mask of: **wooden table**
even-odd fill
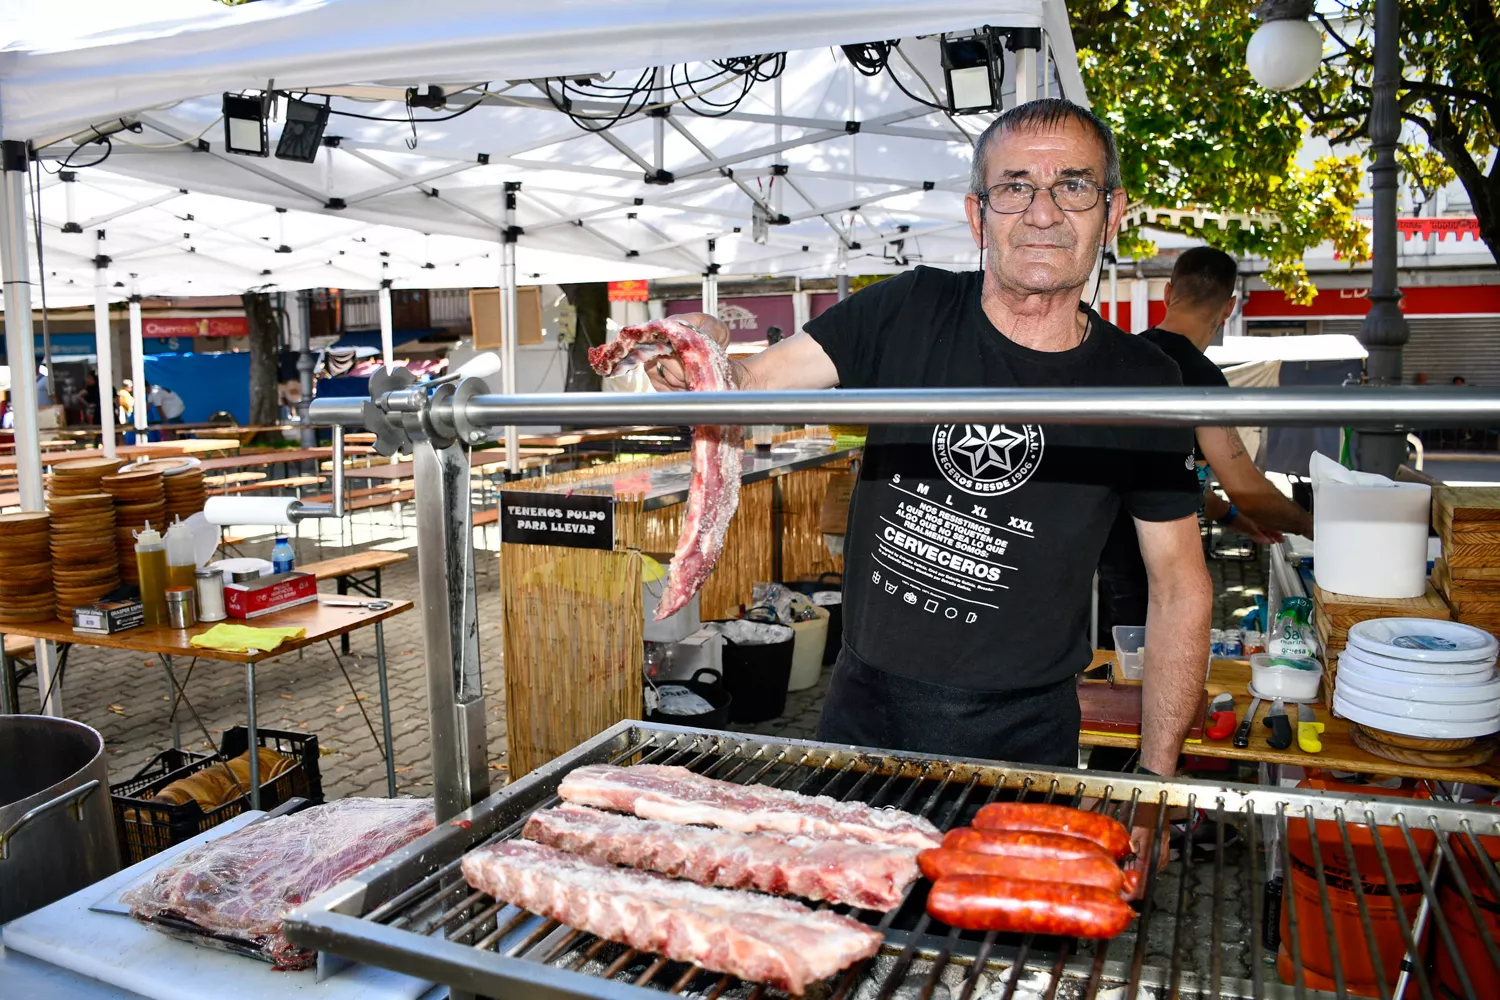
[[[330,459],[334,450],[330,447],[274,449],[268,451],[202,460],[200,467],[205,473],[281,464],[292,464],[306,461]],[[373,449],[359,446],[345,448],[346,454],[360,454],[373,453]]]
[[[1276,750],[1266,743],[1270,730],[1261,724],[1271,704],[1263,702],[1252,726],[1248,748],[1233,747],[1232,737],[1184,744],[1184,752],[1193,755],[1280,765],[1289,765],[1500,787],[1500,759],[1470,769],[1402,763],[1371,754],[1353,744],[1347,721],[1335,718],[1323,703],[1313,705],[1317,721],[1325,724],[1320,754],[1302,752],[1295,742],[1286,750]],[[1241,722],[1252,700],[1248,690],[1251,669],[1245,660],[1214,659],[1205,687],[1214,691],[1228,691],[1235,698],[1234,711]],[[1139,748],[1140,736],[1080,733],[1080,745]],[[1111,651],[1095,651],[1092,667],[1111,662],[1115,654]],[[1294,734],[1296,730],[1296,705],[1286,705]]]
[[[206,622],[189,629],[174,629],[164,626],[144,626],[106,635],[79,633],[60,620],[0,624],[0,633],[59,643],[121,649],[150,654],[160,659],[170,686],[172,708],[169,717],[175,749],[181,746],[177,704],[184,704],[197,720],[197,715],[184,691],[197,658],[245,664],[248,746],[258,746],[255,698],[255,668],[258,663],[320,642],[326,643],[343,671],[343,663],[331,640],[363,627],[374,626],[383,738],[374,740],[385,756],[389,796],[395,797],[396,791],[383,621],[413,608],[411,601],[381,600],[358,607],[329,606],[322,599],[348,600],[323,594],[318,601],[242,622],[229,618],[231,623],[265,627],[299,627],[307,630],[304,638],[284,641],[272,651],[234,652],[197,648],[189,640],[213,627]],[[9,702],[13,667],[9,656],[0,652],[0,691]],[[260,809],[259,767],[256,753],[250,753],[251,808]],[[190,657],[187,675],[179,682],[173,667],[173,657]],[[14,714],[17,706],[6,704],[3,711]],[[363,705],[349,681],[357,705]],[[43,709],[49,692],[42,688]]]
[[[116,448],[117,457],[130,461],[146,458],[172,457],[187,454],[199,454],[210,451],[236,450],[240,447],[237,440],[199,439],[194,441],[163,442],[146,445],[121,445]],[[41,464],[45,467],[61,462],[79,459],[103,458],[105,453],[98,447],[49,451],[41,453]],[[0,470],[14,469],[19,464],[15,455],[0,456]]]

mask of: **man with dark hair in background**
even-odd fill
[[[1181,253],[1164,292],[1167,311],[1160,324],[1139,334],[1176,361],[1185,386],[1225,387],[1229,384],[1219,368],[1203,354],[1236,306],[1237,265],[1232,256],[1205,245]],[[1312,516],[1281,493],[1256,466],[1235,428],[1214,426],[1196,429],[1196,455],[1201,485],[1206,486],[1211,473],[1230,496],[1227,502],[1210,490],[1204,497],[1204,515],[1222,525],[1245,533],[1260,541],[1280,539],[1282,531],[1312,536]],[[1145,620],[1149,594],[1146,571],[1133,526],[1123,517],[1116,521],[1099,565],[1099,619],[1101,643],[1110,642],[1109,627],[1116,625],[1141,625]]]

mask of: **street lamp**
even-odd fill
[[[1395,154],[1401,126],[1395,93],[1401,77],[1399,0],[1375,0],[1373,72],[1368,130],[1371,148],[1372,258],[1369,304],[1359,337],[1368,352],[1366,382],[1373,385],[1400,385],[1402,348],[1410,333],[1398,305],[1401,293],[1397,285],[1397,166]],[[1247,47],[1247,64],[1256,81],[1269,89],[1286,90],[1303,85],[1316,74],[1321,57],[1321,35],[1307,19],[1313,14],[1313,0],[1265,0],[1255,13],[1262,22]],[[1393,476],[1406,457],[1405,430],[1359,431],[1355,460],[1360,469]]]
[[[1252,36],[1247,48],[1246,59],[1252,76],[1260,86],[1277,91],[1293,90],[1302,86],[1312,79],[1320,68],[1323,48],[1322,34],[1307,20],[1313,10],[1313,0],[1268,0],[1255,13],[1262,23]]]

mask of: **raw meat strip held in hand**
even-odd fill
[[[829,911],[814,912],[798,902],[739,891],[713,888],[605,864],[525,840],[512,840],[479,848],[463,857],[460,867],[469,885],[498,899],[594,935],[670,959],[772,985],[799,996],[809,985],[879,951],[882,941],[879,931]]]
[[[923,818],[899,810],[873,807],[859,802],[841,802],[827,796],[811,796],[767,786],[743,785],[705,777],[682,767],[644,764],[632,766],[592,765],[576,768],[562,780],[557,794],[567,802],[631,813],[642,818],[676,823],[716,826],[745,833],[769,832],[831,840],[851,840],[867,843],[901,845],[920,849],[940,846],[940,836],[935,826]]]
[[[884,911],[895,907],[918,874],[915,848],[772,834],[745,834],[726,830],[645,820],[582,806],[566,804],[534,814],[523,829],[524,838],[600,861],[658,872],[702,884],[850,904]]]
[[[700,425],[694,428],[691,448],[692,472],[682,529],[670,569],[667,585],[654,617],[659,621],[683,608],[700,589],[721,555],[728,527],[737,508],[740,487],[742,431],[738,426]],[[667,318],[623,329],[614,341],[589,349],[590,364],[599,375],[608,376],[634,364],[645,363],[662,354],[661,345],[668,345],[680,360],[691,391],[726,391],[733,388],[728,356],[717,343],[687,323]]]

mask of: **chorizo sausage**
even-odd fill
[[[1119,822],[1111,817],[1065,806],[1030,803],[992,803],[980,808],[972,823],[978,829],[1024,831],[1071,835],[1092,841],[1118,859],[1131,852],[1129,831]]]
[[[1117,893],[1094,886],[1020,880],[988,875],[950,875],[936,881],[927,899],[927,913],[946,924],[966,929],[1092,938],[1112,938],[1126,929],[1136,913]]]
[[[1109,858],[1107,852],[1095,842],[1074,836],[1022,831],[982,830],[964,827],[949,831],[944,838],[942,847],[988,854],[1027,858],[1040,858],[1064,860],[1092,857]]]
[[[943,848],[922,850],[916,859],[924,876],[935,881],[945,876],[962,874],[1003,876],[1007,878],[1089,885],[1123,894],[1127,883],[1125,874],[1114,862],[1102,856],[1063,860],[1040,858],[1025,858]]]

